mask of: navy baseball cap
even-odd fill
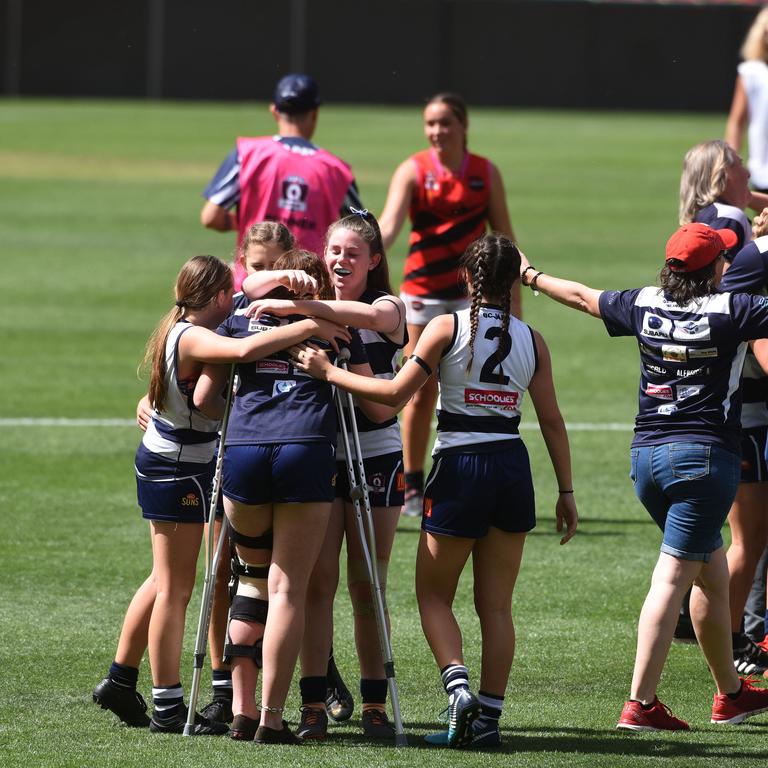
[[[321,104],[317,82],[307,74],[290,74],[283,77],[276,85],[273,102],[277,110],[289,114],[299,114],[311,111]]]

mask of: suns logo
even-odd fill
[[[197,507],[200,503],[199,497],[195,493],[191,492],[185,496],[181,498],[181,506],[193,506]]]

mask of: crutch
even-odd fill
[[[394,662],[390,638],[387,631],[384,602],[377,567],[374,561],[377,550],[370,502],[366,480],[352,395],[337,388],[335,393],[340,431],[345,451],[350,493],[350,497],[354,505],[356,521],[374,602],[377,627],[382,657],[391,699],[395,729],[395,746],[408,746],[407,738],[404,732],[394,668]],[[350,356],[349,349],[343,348],[337,357],[337,363],[343,370],[347,370],[347,361]],[[354,458],[351,450],[343,399],[345,396],[348,409],[350,429],[354,446]]]
[[[189,736],[194,735],[195,720],[201,673],[206,654],[208,629],[210,623],[216,576],[218,566],[225,542],[229,540],[227,515],[223,516],[218,542],[215,542],[215,524],[216,510],[221,491],[221,478],[223,463],[224,445],[233,396],[235,367],[233,363],[228,380],[226,402],[221,427],[219,445],[212,486],[207,541],[205,575],[193,659],[193,674],[190,692],[187,718],[182,735]]]

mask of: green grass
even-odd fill
[[[224,740],[159,737],[121,727],[90,702],[90,691],[110,663],[126,602],[151,567],[148,534],[136,508],[132,464],[139,433],[131,427],[0,427],[0,498],[7,531],[0,541],[0,761],[3,766],[228,766],[284,762],[296,766],[429,765],[446,757],[468,767],[493,763],[527,766],[760,766],[768,760],[768,718],[731,730],[708,725],[712,686],[698,648],[674,645],[661,685],[662,698],[696,727],[688,735],[628,736],[613,729],[630,680],[637,616],[658,551],[659,535],[634,498],[627,477],[629,431],[572,432],[572,444],[581,529],[567,548],[558,547],[552,519],[555,485],[530,412],[525,434],[536,476],[539,524],[529,540],[514,601],[519,644],[504,715],[505,755],[449,754],[422,746],[420,736],[439,728],[437,713],[444,705],[436,669],[419,627],[412,584],[417,524],[401,521],[388,585],[402,707],[413,749],[400,751],[361,744],[355,723],[333,728],[328,743],[299,750],[275,747],[266,751]],[[0,110],[0,273],[4,299],[0,305],[0,417],[130,418],[145,385],[134,374],[146,336],[169,303],[174,275],[185,258],[200,251],[228,257],[232,236],[206,232],[197,223],[201,190],[238,133],[267,133],[273,130],[263,105],[4,101]],[[723,117],[707,115],[602,114],[473,110],[470,139],[473,150],[491,157],[503,171],[514,226],[523,248],[537,267],[605,288],[637,286],[654,279],[665,240],[676,224],[676,192],[682,155],[694,142],[722,134]],[[610,341],[599,323],[525,292],[526,319],[543,332],[552,349],[559,399],[568,422],[631,423],[635,408],[637,365],[632,341]],[[414,109],[323,107],[317,140],[352,163],[367,207],[380,212],[391,172],[404,157],[423,146],[418,112]],[[456,601],[473,681],[479,675],[479,632],[471,606],[471,579],[464,578]],[[336,609],[336,654],[348,682],[356,679],[348,597],[340,593]],[[194,595],[182,679],[188,686],[192,637],[199,597]],[[400,275],[403,237],[390,254],[393,275]],[[149,669],[143,668],[139,687],[149,692]],[[289,716],[296,720],[296,694],[289,700]]]

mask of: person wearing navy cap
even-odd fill
[[[718,291],[726,251],[736,245],[737,235],[730,229],[715,230],[700,222],[683,225],[669,239],[659,287],[603,291],[541,273],[524,259],[521,269],[522,283],[566,305],[602,319],[610,336],[635,336],[640,352],[639,408],[631,450],[631,477],[637,495],[663,533],[661,551],[639,619],[637,649],[630,698],[625,704],[617,727],[636,731],[689,730],[689,726],[659,701],[656,691],[668,653],[683,597],[692,584],[691,613],[697,638],[717,687],[712,706],[711,723],[735,724],[768,709],[768,690],[755,688],[738,676],[733,664],[728,594],[728,572],[721,531],[737,489],[740,471],[740,371],[749,341],[768,335],[768,298]]]
[[[293,233],[299,247],[317,253],[322,253],[324,232],[335,220],[349,212],[349,207],[363,208],[351,169],[344,161],[313,143],[321,101],[317,82],[307,74],[289,74],[280,79],[276,85],[270,110],[277,124],[277,136],[238,138],[236,147],[225,159],[203,193],[206,200],[199,216],[204,227],[224,232],[234,230],[238,232],[238,247],[251,225],[260,221],[279,221]],[[235,291],[239,290],[246,273],[235,260]]]

